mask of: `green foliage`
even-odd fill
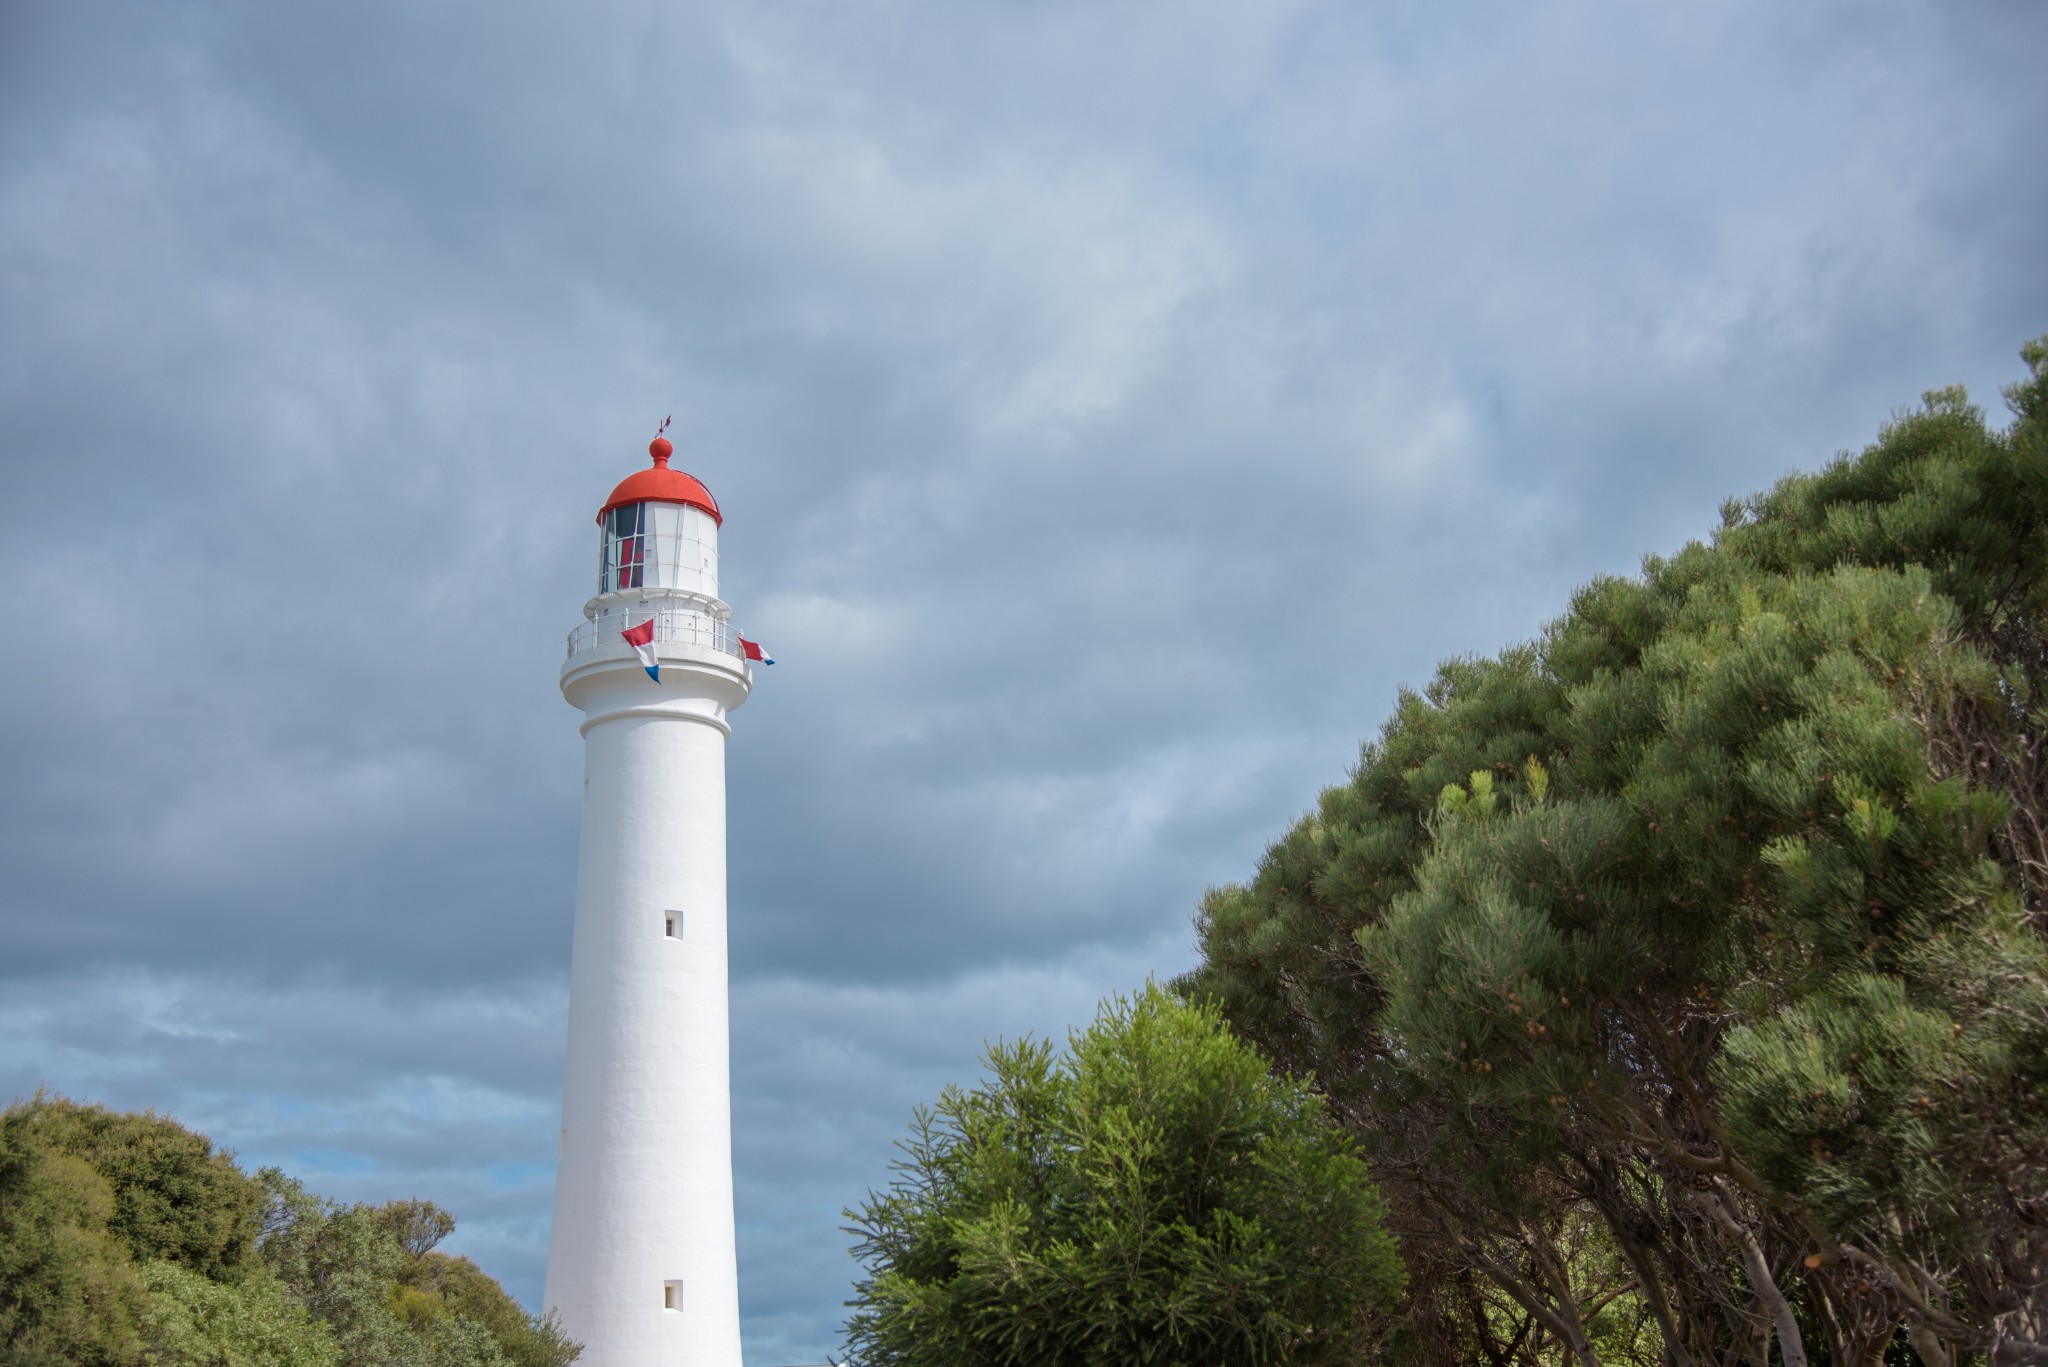
[[[471,1262],[430,1251],[455,1226],[452,1216],[423,1200],[343,1207],[321,1200],[273,1168],[250,1179],[204,1137],[155,1114],[125,1114],[40,1095],[0,1113],[0,1367],[259,1367],[566,1367],[579,1353],[551,1321],[531,1317]]]
[[[1582,589],[1536,644],[1446,664],[1425,692],[1407,693],[1352,775],[1269,851],[1250,884],[1212,891],[1199,914],[1205,961],[1183,986],[1293,1071],[1314,1071],[1358,1135],[1401,1218],[1411,1273],[1482,1268],[1492,1287],[1464,1306],[1411,1298],[1413,1356],[1450,1361],[1492,1351],[1492,1320],[1519,1314],[1587,1365],[1601,1359],[1589,1306],[1641,1308],[1675,1359],[1797,1357],[1803,1323],[1842,1361],[1885,1353],[1901,1325],[1925,1354],[2048,1352],[2024,1326],[2048,1324],[2038,1249],[2048,1246],[2038,1195],[2048,1184],[2048,507],[2048,342],[2026,348],[2032,378],[2007,394],[2017,421],[1995,432],[1957,390],[1936,392],[1865,452],[1726,508],[1716,539]]]
[[[421,1316],[433,1322],[445,1336],[453,1325],[465,1325],[486,1335],[496,1351],[510,1367],[565,1367],[577,1356],[577,1346],[563,1335],[552,1317],[537,1318],[529,1314],[469,1258],[424,1251],[401,1271],[398,1284],[399,1303],[392,1306],[418,1329]]]
[[[414,1200],[344,1206],[321,1200],[275,1168],[258,1173],[270,1196],[261,1251],[266,1263],[328,1329],[351,1367],[563,1367],[577,1356],[578,1346],[563,1336],[552,1320],[529,1315],[473,1264],[429,1250],[453,1225],[453,1218],[430,1203]]]
[[[143,1303],[143,1289],[123,1244],[108,1230],[116,1206],[111,1184],[85,1161],[40,1144],[33,1125],[41,1099],[0,1114],[0,1366],[40,1367],[57,1362],[92,1367],[133,1362],[137,1344],[133,1323]]]
[[[991,1076],[975,1090],[947,1089],[934,1110],[919,1110],[894,1185],[849,1213],[869,1276],[859,1285],[849,1336],[863,1363],[947,1367],[1128,1363],[1213,1364],[1348,1362],[1367,1339],[1365,1308],[1399,1290],[1399,1262],[1363,1164],[1312,1093],[1272,1075],[1256,1054],[1225,1031],[1216,1016],[1151,988],[1133,1000],[1112,1002],[1059,1060],[1043,1042],[993,1046],[985,1058]]]
[[[152,1367],[339,1367],[342,1361],[335,1342],[278,1280],[258,1275],[228,1285],[165,1259],[145,1264],[141,1276],[149,1295],[141,1319],[144,1340],[150,1345],[140,1360]]]
[[[216,1280],[235,1281],[254,1265],[254,1246],[264,1199],[262,1188],[237,1169],[230,1156],[215,1149],[209,1139],[155,1113],[122,1113],[51,1097],[29,1111],[24,1120],[37,1133],[37,1144],[79,1158],[107,1179],[115,1201],[108,1229],[141,1261],[165,1259]]]
[[[418,1256],[428,1253],[453,1231],[456,1223],[452,1215],[430,1202],[417,1199],[389,1201],[379,1212],[379,1217],[395,1241],[409,1253]]]

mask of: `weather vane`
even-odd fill
[[[656,435],[657,439],[664,435],[670,424],[672,419],[672,415],[665,417],[657,430]]]

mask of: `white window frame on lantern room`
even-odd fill
[[[656,501],[622,505],[605,514],[601,533],[599,593],[647,588],[667,588],[715,594],[717,569],[716,520],[703,510],[689,505]]]
[[[646,540],[645,535],[645,503],[633,503],[611,509],[604,515],[600,549],[600,594],[644,586]]]

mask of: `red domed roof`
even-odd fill
[[[683,504],[701,509],[722,526],[722,514],[710,491],[696,478],[682,471],[669,468],[668,462],[673,452],[672,443],[658,436],[648,447],[654,466],[629,476],[616,486],[596,517],[600,524],[609,512],[618,507],[645,502],[662,502]]]

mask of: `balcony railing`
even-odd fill
[[[567,655],[569,659],[602,650],[606,653],[631,654],[631,650],[619,633],[653,618],[654,640],[658,647],[663,644],[683,645],[744,658],[738,635],[731,623],[700,610],[684,607],[637,607],[622,613],[607,612],[570,630],[567,637]]]

